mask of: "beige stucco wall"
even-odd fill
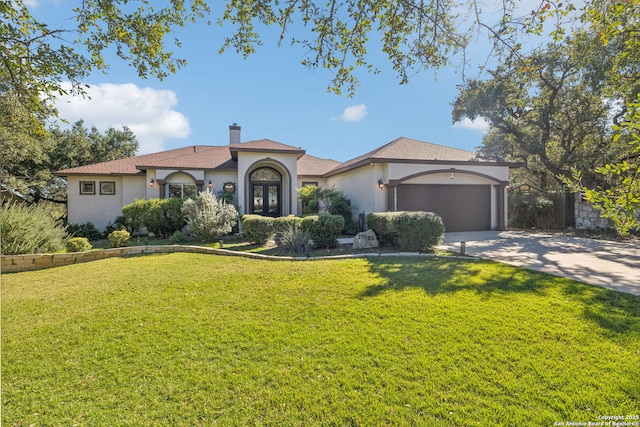
[[[447,175],[453,167],[454,180],[457,172],[468,171],[480,173],[491,176],[500,181],[509,181],[509,169],[505,166],[484,166],[471,164],[459,165],[433,164],[427,165],[404,163],[393,163],[388,166],[389,179],[401,179],[414,174],[428,171],[443,170]]]
[[[298,199],[295,187],[297,184],[297,154],[278,154],[270,153],[266,156],[265,153],[239,152],[238,157],[237,192],[239,203],[241,207],[242,213],[246,213],[249,202],[248,176],[249,172],[262,167],[270,167],[278,171],[282,176],[282,215],[298,214]]]
[[[68,178],[68,223],[79,224],[91,222],[101,231],[118,216],[121,215],[122,206],[132,202],[137,198],[143,198],[145,194],[144,177],[133,177],[111,176],[104,176],[78,177],[72,176]],[[95,182],[95,195],[80,195],[80,181],[90,181]],[[100,194],[100,182],[115,182],[115,195]]]
[[[354,216],[363,211],[366,213],[387,211],[387,198],[386,191],[379,189],[377,183],[380,178],[384,182],[388,182],[387,165],[377,163],[349,171],[345,173],[328,178],[327,183],[329,187],[334,187],[343,193],[351,200]]]
[[[491,198],[491,228],[497,228],[499,214],[497,206],[499,188],[494,180],[465,172],[473,172],[488,175],[499,181],[508,182],[509,176],[509,171],[507,167],[494,166],[460,165],[426,165],[405,163],[401,164],[387,164],[375,163],[328,178],[327,183],[329,187],[334,186],[345,194],[351,201],[354,208],[354,215],[364,210],[366,213],[388,211],[388,192],[386,186],[390,180],[403,180],[402,183],[409,184],[477,185],[492,185]],[[380,178],[385,183],[385,189],[381,192],[377,186],[377,182]],[[426,172],[437,172],[418,176],[404,181],[406,177]],[[506,214],[506,191],[504,189],[505,196],[505,216]]]
[[[79,224],[91,222],[101,231],[118,216],[122,214],[122,207],[140,198],[145,198],[147,191],[146,180],[144,176],[107,176],[75,177],[68,177],[68,223]],[[96,186],[96,195],[81,195],[79,190],[81,181],[94,181]],[[115,182],[115,195],[100,195],[99,186],[102,181]],[[96,210],[96,206],[101,207]]]

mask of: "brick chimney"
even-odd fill
[[[230,145],[237,144],[241,143],[241,127],[236,123],[231,124],[229,127],[230,140],[229,141]]]

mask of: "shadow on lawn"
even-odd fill
[[[388,260],[370,259],[370,268],[373,273],[385,279],[385,283],[369,287],[361,296],[370,297],[392,290],[402,290],[406,288],[421,288],[426,292],[433,295],[471,290],[489,297],[492,293],[521,292],[544,293],[549,276],[531,272],[524,272],[519,269],[502,265],[497,265],[489,261],[475,260],[430,259],[426,261],[418,258],[404,258],[398,263]]]
[[[640,297],[595,286],[577,283],[573,281],[544,273],[522,269],[489,261],[475,260],[429,259],[431,260],[403,258],[401,262],[385,259],[369,259],[371,272],[384,279],[384,283],[370,286],[359,296],[363,298],[372,297],[391,291],[399,291],[409,288],[420,288],[430,295],[447,294],[464,291],[476,292],[486,298],[499,294],[529,293],[541,296],[553,293],[566,299],[581,302],[584,317],[597,324],[614,337],[640,341]]]

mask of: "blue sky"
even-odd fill
[[[353,98],[326,92],[332,76],[323,69],[309,70],[300,64],[305,55],[302,48],[285,43],[280,47],[267,35],[256,53],[245,60],[234,52],[217,53],[224,35],[218,25],[208,26],[202,24],[178,30],[183,48],[177,51],[177,56],[187,59],[188,65],[163,81],[139,78],[134,70],[117,58],[106,56],[111,66],[109,74],[95,73],[89,79],[91,100],[76,97],[62,100],[58,104],[62,116],[71,122],[84,118],[86,126],[96,126],[99,130],[126,125],[134,131],[140,143],[140,154],[191,145],[226,145],[228,141],[228,126],[237,122],[242,128],[242,141],[266,138],[305,149],[307,153],[319,157],[345,161],[369,151],[402,136],[473,151],[480,145],[486,127],[481,123],[451,123],[451,105],[457,93],[456,86],[462,79],[455,66],[434,72],[424,70],[413,76],[408,84],[399,86],[399,79],[382,53],[371,52],[370,60],[381,70],[381,74],[369,74],[364,70],[356,71],[361,84]],[[45,21],[52,27],[73,25],[71,9],[80,2],[61,0],[32,0],[27,2],[35,16]],[[487,53],[481,47],[475,51],[478,60],[486,59]],[[487,45],[481,39],[479,46]]]

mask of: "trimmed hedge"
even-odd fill
[[[437,245],[441,243],[445,230],[443,222],[440,216],[432,212],[412,212],[402,211],[400,212],[386,212],[372,213],[367,216],[367,223],[371,229],[375,232],[381,245],[395,247],[397,247],[402,250],[413,251],[425,251],[430,250]]]
[[[170,236],[176,231],[181,230],[186,223],[182,211],[183,199],[177,198],[160,199],[156,198],[154,199],[137,199],[132,203],[127,205],[122,208],[122,216],[126,221],[126,225],[130,226],[133,231],[138,231],[144,227],[150,232],[157,236]]]
[[[345,222],[344,218],[340,215],[323,214],[307,216],[302,219],[301,227],[303,231],[307,231],[311,236],[314,242],[314,246],[317,248],[332,248],[337,247],[339,243],[337,239],[343,229]]]
[[[257,244],[265,244],[274,233],[274,218],[251,214],[242,215],[242,227],[244,236],[249,240]]]
[[[263,244],[277,232],[282,233],[290,230],[295,227],[310,234],[314,243],[314,247],[321,248],[332,248],[338,246],[338,237],[343,229],[345,220],[342,216],[327,214],[312,215],[301,218],[292,215],[285,217],[274,218],[251,214],[246,214],[242,218],[243,233],[247,239],[257,244]]]
[[[279,233],[283,233],[289,231],[293,229],[300,229],[303,219],[294,215],[290,215],[283,217],[278,217],[273,219],[273,224],[274,232]]]

